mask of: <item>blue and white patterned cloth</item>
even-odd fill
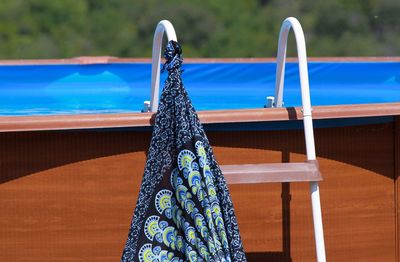
[[[162,94],[156,118],[142,183],[131,227],[121,261],[145,262],[150,261],[158,262],[171,261],[175,262],[188,261],[210,261],[214,262],[231,261],[246,261],[245,255],[230,195],[224,178],[212,152],[210,145],[189,98],[183,86],[181,78],[182,51],[180,45],[174,41],[170,41],[167,46],[164,55],[167,60],[163,68],[167,70],[169,74]]]

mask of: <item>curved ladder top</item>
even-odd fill
[[[285,69],[285,65],[287,44],[287,40],[290,29],[292,28],[294,32],[296,41],[298,58],[301,87],[303,111],[304,116],[311,115],[311,107],[309,85],[307,59],[305,39],[303,31],[301,26],[298,20],[294,17],[286,18],[282,24],[280,32],[278,45],[277,64],[276,78],[275,93],[275,107],[282,107],[283,96],[283,92]]]
[[[156,112],[158,108],[159,95],[160,73],[161,49],[164,33],[166,33],[168,41],[172,40],[177,41],[177,37],[173,25],[167,20],[163,20],[158,23],[155,31],[153,40],[152,57],[151,85],[151,93],[150,108],[150,112]]]
[[[312,119],[309,85],[308,72],[306,48],[304,34],[301,26],[298,20],[294,17],[290,17],[285,19],[281,27],[278,44],[277,65],[276,75],[275,96],[275,100],[274,107],[282,107],[285,71],[285,67],[287,44],[288,35],[291,28],[293,29],[295,36],[297,48],[299,68],[302,103],[303,118],[306,140],[307,160],[316,160]]]

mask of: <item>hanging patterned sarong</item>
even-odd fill
[[[226,183],[215,159],[208,141],[197,115],[183,86],[181,76],[182,52],[178,42],[170,41],[167,46],[164,55],[167,60],[163,67],[169,72],[161,98],[156,118],[143,179],[131,227],[121,261],[147,262],[170,261],[176,262],[185,261],[246,261],[235,215],[232,203]]]

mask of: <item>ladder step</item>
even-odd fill
[[[242,184],[263,183],[286,182],[309,182],[322,181],[322,177],[319,170],[318,161],[306,161],[308,162],[292,163],[279,163],[257,164],[231,165],[221,165],[220,167],[225,178],[228,184]]]

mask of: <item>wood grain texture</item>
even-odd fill
[[[394,141],[395,139],[394,146],[395,146],[394,153],[394,178],[395,204],[395,227],[396,249],[396,262],[400,262],[400,178],[399,180],[400,174],[400,117],[396,115],[394,125]]]
[[[324,181],[320,185],[328,261],[394,261],[395,254],[393,196],[393,128],[392,124],[329,129],[316,129],[317,153]],[[305,161],[303,136],[301,132],[293,131],[265,132],[257,132],[241,133],[242,137],[219,134],[211,138],[216,152],[220,164],[278,162],[288,153],[290,161]],[[280,190],[265,186],[258,189],[249,187],[241,188],[231,186],[235,206],[238,211],[241,232],[248,252],[276,251],[276,233],[272,233],[273,237],[268,235],[268,230],[279,228],[267,214],[282,212],[280,205],[270,203],[273,192],[279,197]],[[295,261],[314,261],[315,257],[308,184],[291,184],[291,200],[290,204],[291,226],[291,258]],[[265,196],[264,208],[260,200],[253,198],[254,204],[244,203],[241,196],[246,190],[257,196]],[[264,210],[265,214],[252,210]],[[225,155],[224,161],[221,160],[221,155]],[[248,227],[252,220],[253,228]],[[270,150],[263,150],[259,148],[267,148]],[[259,231],[255,229],[258,225]]]
[[[155,114],[151,113],[122,113],[120,114],[94,114],[72,115],[25,116],[0,116],[0,132],[31,131],[66,130],[77,130],[102,128],[141,127],[148,127],[154,124]],[[207,110],[198,112],[199,118],[203,124],[259,122],[293,120],[302,120],[302,111],[301,107],[289,107],[287,108],[239,109],[233,110]],[[313,106],[313,119],[330,119],[345,118],[387,116],[400,115],[400,103],[382,103],[378,104],[362,104],[330,106]]]
[[[150,139],[151,132],[107,131],[21,132],[0,134],[0,161],[0,261],[118,261],[126,239],[145,163],[145,155]],[[328,261],[395,261],[396,243],[396,222],[394,175],[394,143],[395,139],[393,122],[377,125],[315,129],[317,155],[324,181],[320,183],[327,255]],[[244,244],[250,261],[315,261],[315,255],[309,189],[308,183],[278,184],[229,185],[234,203]],[[276,162],[305,161],[303,134],[297,130],[283,131],[208,132],[217,159],[220,164],[271,163]]]

